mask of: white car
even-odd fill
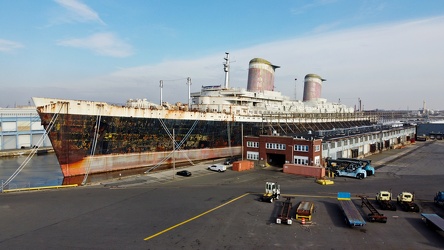
[[[210,170],[216,171],[218,172],[222,172],[226,171],[226,167],[225,165],[213,164],[215,165],[211,165],[207,168]]]

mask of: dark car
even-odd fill
[[[182,176],[191,176],[191,172],[187,170],[181,170],[183,171],[179,171],[175,174]]]
[[[239,160],[238,159],[237,157],[230,157],[232,158],[228,158],[224,161],[224,165],[230,165],[234,162]]]

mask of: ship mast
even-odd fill
[[[225,85],[224,83],[225,88],[228,88],[229,86],[229,54],[230,53],[226,52],[225,51],[226,57],[224,58],[225,62],[223,65],[224,65],[225,79]]]
[[[191,80],[191,79],[189,76],[187,79],[187,83],[186,83],[188,86],[188,106],[190,109],[191,105],[191,83],[192,85]]]
[[[163,80],[160,80],[160,86],[159,84],[160,88],[160,105],[162,105],[163,101]]]

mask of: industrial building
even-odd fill
[[[416,127],[408,125],[396,127],[389,125],[377,125],[373,126],[350,128],[339,130],[322,131],[310,132],[304,135],[295,137],[291,136],[268,135],[252,136],[245,136],[243,140],[243,154],[246,159],[254,161],[260,166],[267,166],[269,165],[281,167],[285,164],[289,163],[294,164],[316,166],[323,166],[327,157],[334,159],[343,157],[348,158],[361,158],[382,151],[404,146],[415,141]]]
[[[6,150],[26,148],[31,148],[36,146],[45,147],[51,147],[51,143],[47,137],[44,137],[45,133],[45,130],[41,124],[41,121],[36,111],[35,107],[24,107],[20,108],[0,108],[0,150]]]
[[[262,135],[258,136],[244,136],[244,155],[246,159],[256,161],[263,165],[268,165],[281,166],[286,163],[292,163],[306,165],[320,165],[322,154],[321,150],[322,140],[320,139],[313,139],[295,138],[291,136],[267,135]]]
[[[361,132],[351,133],[344,135],[329,137],[325,138],[322,144],[322,152],[323,158],[329,157],[333,159],[340,158],[361,158],[381,151],[398,148],[415,141],[416,131],[416,126],[406,125],[397,127],[393,127],[389,125],[384,126],[382,125],[376,125],[373,130],[369,130],[366,132]],[[359,128],[350,128],[350,130],[356,130]]]

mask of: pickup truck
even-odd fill
[[[225,165],[215,164],[211,165],[207,168],[210,170],[220,172],[225,172],[227,168],[226,167]]]

